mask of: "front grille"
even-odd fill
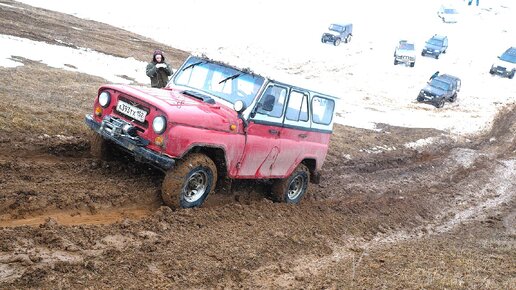
[[[150,111],[150,109],[137,102],[134,101],[126,97],[121,95],[120,97],[119,95],[119,100],[123,101],[132,105],[140,109],[144,110],[147,114],[148,115]],[[137,120],[132,119],[126,115],[116,110],[116,106],[115,109],[116,113],[117,112],[119,116],[124,118],[129,119],[135,123],[145,128],[148,128],[149,125],[147,120],[146,120],[143,122],[141,122]]]

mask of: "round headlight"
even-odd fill
[[[107,108],[105,107],[109,106],[111,99],[110,93],[106,91],[103,91],[99,96],[99,103],[102,107]]]
[[[166,127],[166,118],[163,116],[159,116],[155,118],[154,119],[152,123],[152,127],[155,133],[157,134],[161,134],[165,131]]]

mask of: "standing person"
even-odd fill
[[[429,81],[430,81],[439,75],[440,72],[438,71],[437,70],[434,74],[433,73],[429,79]]]
[[[161,88],[165,87],[168,82],[168,77],[172,75],[173,72],[169,65],[165,62],[165,58],[161,50],[154,50],[152,61],[148,64],[146,68],[146,72],[147,76],[151,78],[151,87],[156,88]]]

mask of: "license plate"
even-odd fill
[[[141,122],[145,122],[145,119],[147,112],[134,106],[123,101],[119,100],[117,106],[117,111],[132,118]]]

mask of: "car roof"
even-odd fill
[[[507,49],[504,53],[504,54],[515,55],[516,55],[516,47],[511,47]]]
[[[433,39],[438,39],[442,40],[446,38],[447,38],[447,36],[441,35],[434,34],[436,35],[432,36]]]
[[[436,79],[438,79],[442,80],[446,82],[453,81],[458,82],[456,81],[460,81],[460,78],[450,75],[446,74],[445,74],[443,74],[436,77]]]
[[[331,25],[347,26],[353,25],[350,23],[331,23]]]

